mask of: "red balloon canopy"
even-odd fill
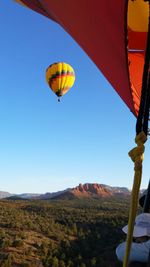
[[[138,114],[141,92],[141,87],[143,71],[144,57],[146,46],[147,31],[144,27],[143,24],[148,22],[148,3],[143,0],[134,1],[130,0],[116,0],[114,5],[114,0],[95,0],[94,2],[90,0],[75,1],[65,0],[61,1],[51,0],[19,0],[17,1],[57,22],[71,35],[84,50],[98,67],[114,88],[135,116],[139,115]],[[140,16],[139,12],[144,12],[142,23],[142,25],[138,25],[138,18],[136,18],[137,11],[138,9],[138,16]],[[131,17],[135,10],[135,16]],[[129,13],[132,13],[128,19]],[[145,18],[147,15],[147,21]]]

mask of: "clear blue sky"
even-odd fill
[[[131,189],[133,178],[133,164],[128,156],[128,151],[134,147],[135,127],[135,118],[95,65],[78,45],[59,25],[38,14],[11,1],[1,0],[0,7],[0,88],[0,189],[14,193],[31,192],[52,192],[75,186],[79,183],[93,182],[108,184],[114,186],[125,186]],[[76,82],[72,89],[65,95],[60,103],[47,85],[45,81],[45,70],[52,62],[64,61],[72,65],[76,74]],[[142,187],[147,187],[150,176],[149,170],[150,146],[148,141],[146,145]]]

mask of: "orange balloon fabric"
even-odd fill
[[[136,117],[138,114],[141,92],[141,88],[145,50],[146,46],[148,14],[149,14],[148,3],[143,0],[134,1],[130,0],[116,0],[114,5],[114,0],[95,0],[94,3],[90,0],[75,1],[65,0],[61,1],[51,0],[19,0],[30,8],[57,22],[73,37],[89,56],[101,71],[111,84],[119,95]],[[138,11],[138,17],[136,15]]]
[[[149,4],[143,0],[134,1],[130,0],[128,3],[128,45],[129,51],[128,49],[129,68],[129,72],[131,84],[131,90],[133,99],[133,103],[135,111],[135,114],[138,115],[139,107],[140,103],[141,91],[142,80],[144,64],[144,59],[146,46],[146,42],[148,29],[149,7]]]

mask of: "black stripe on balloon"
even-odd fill
[[[56,78],[60,78],[62,75],[62,77],[65,76],[74,76],[74,73],[72,72],[66,71],[68,72],[63,71],[61,72],[56,72],[55,74],[51,74],[53,75],[49,78],[51,79]]]

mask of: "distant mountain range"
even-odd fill
[[[51,193],[48,192],[44,194],[29,193],[17,194],[12,194],[8,192],[6,192],[0,191],[0,199],[8,198],[13,199],[64,199],[83,198],[87,198],[116,197],[126,197],[130,195],[131,193],[127,188],[123,187],[113,187],[108,185],[95,183],[87,183],[83,184],[79,184],[77,187],[73,188],[69,188],[65,190]]]
[[[113,196],[120,197],[125,197],[130,195],[130,191],[126,188],[122,187],[112,187],[107,185],[94,183],[87,183],[85,184],[79,184],[77,187],[67,190],[59,195],[52,197],[55,199],[64,199],[83,198],[94,198],[115,197]]]
[[[8,192],[2,191],[0,191],[0,199],[6,198],[12,196],[12,194]]]

